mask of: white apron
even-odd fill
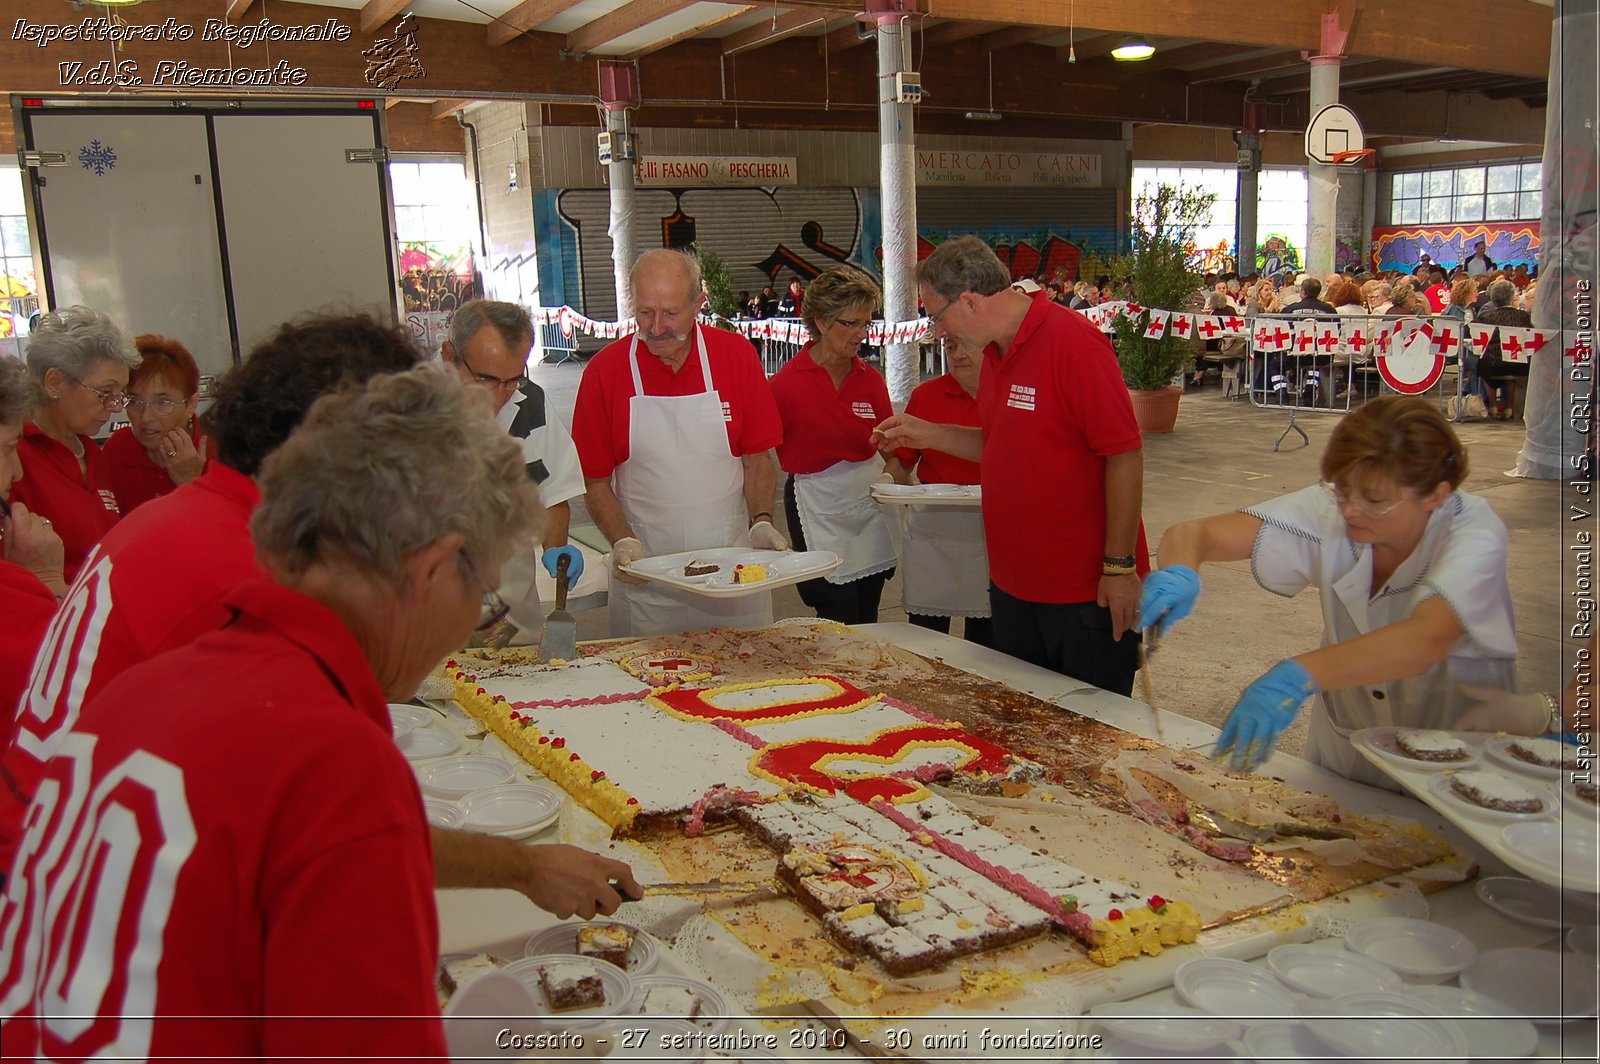
[[[818,474],[794,474],[795,496],[807,549],[832,551],[840,556],[843,564],[825,579],[832,584],[844,584],[894,567],[898,561],[893,526],[870,494],[871,486],[882,477],[886,462],[877,454],[861,462],[840,461]]]
[[[634,390],[630,403],[629,458],[614,470],[615,490],[626,519],[648,556],[748,544],[743,461],[730,453],[722,402],[714,385],[701,329],[694,331],[706,392],[683,396],[647,396],[644,391],[638,366],[638,341],[635,333],[628,355]],[[713,599],[651,585],[643,587],[616,578],[610,584],[608,606],[610,635],[639,637],[719,627],[757,628],[772,624],[771,592],[726,599]]]
[[[948,617],[990,617],[988,558],[981,511],[977,509],[913,505],[904,507],[905,515],[903,570],[903,608],[909,614]]]

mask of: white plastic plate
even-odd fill
[[[438,719],[438,715],[426,709],[406,703],[389,703],[387,708],[395,729],[394,733],[397,738],[404,733],[428,726],[434,721]]]
[[[423,803],[428,822],[431,826],[446,829],[459,829],[464,821],[464,815],[455,801],[445,799],[424,797]]]
[[[1488,738],[1484,745],[1484,750],[1489,760],[1502,767],[1508,768],[1518,773],[1549,781],[1561,780],[1567,772],[1561,767],[1548,767],[1523,760],[1512,753],[1510,747],[1522,737],[1507,735],[1498,735]],[[1567,752],[1575,752],[1576,748],[1562,744]]]
[[[718,1033],[727,1027],[730,1021],[729,1009],[726,1001],[720,993],[708,983],[690,978],[670,975],[644,975],[633,978],[634,992],[627,1008],[630,1013],[644,1015],[644,1000],[648,991],[655,987],[674,987],[689,990],[699,1001],[700,1015],[691,1020],[684,1016],[666,1017],[685,1021],[708,1033]]]
[[[1349,948],[1412,981],[1431,983],[1442,981],[1472,965],[1476,961],[1477,950],[1471,941],[1457,931],[1424,920],[1396,917],[1381,917],[1357,922],[1349,927],[1344,937]]]
[[[1261,1062],[1271,1062],[1301,1060],[1313,1060],[1326,1054],[1326,1049],[1301,1022],[1273,1022],[1257,1024],[1245,1031],[1242,1041],[1247,1057],[1252,1057]]]
[[[1368,1059],[1425,1058],[1432,1061],[1466,1060],[1469,1049],[1465,1033],[1453,1020],[1433,1017],[1430,1007],[1406,995],[1372,992],[1346,995],[1330,1002],[1332,1014],[1307,1017],[1305,1025],[1320,1042],[1346,1056]]]
[[[1597,975],[1593,957],[1520,946],[1482,952],[1476,965],[1461,974],[1460,981],[1462,987],[1506,1004],[1513,1014],[1524,1016],[1536,1024],[1557,1024],[1596,1015]]]
[[[622,568],[625,572],[652,582],[712,598],[728,598],[744,596],[795,584],[805,580],[825,576],[841,564],[840,556],[830,551],[775,551],[736,547],[709,549],[643,558]],[[760,564],[766,566],[768,579],[750,584],[733,584],[731,574],[733,567],[740,565]],[[719,572],[698,576],[684,576],[684,568],[692,561],[719,565]]]
[[[537,784],[514,783],[496,786],[473,792],[457,801],[464,817],[462,826],[465,830],[496,834],[511,838],[523,838],[546,828],[558,819],[562,798],[560,792],[551,787]]]
[[[437,759],[415,769],[420,785],[425,793],[450,800],[457,800],[475,791],[511,782],[516,779],[516,771],[510,763],[499,758],[485,755],[463,755]]]
[[[1268,968],[1283,982],[1294,989],[1315,997],[1336,998],[1364,991],[1394,992],[1402,988],[1403,982],[1396,973],[1382,964],[1365,956],[1334,946],[1290,944],[1275,947],[1267,955]]]
[[[1509,919],[1535,927],[1551,929],[1564,927],[1561,893],[1557,888],[1519,877],[1497,876],[1480,879],[1475,888],[1478,897],[1492,909]]]
[[[1162,1052],[1190,1053],[1205,1050],[1240,1037],[1241,1027],[1233,1022],[1198,1009],[1167,1005],[1155,1008],[1130,1002],[1099,1004],[1088,1014],[1109,1032],[1127,1043]]]
[[[1571,811],[1590,820],[1600,819],[1600,805],[1580,796],[1577,792],[1575,780],[1570,780],[1563,786],[1562,801],[1562,810],[1564,815]]]
[[[1483,737],[1481,733],[1451,733],[1463,741],[1470,754],[1467,759],[1456,761],[1434,761],[1420,760],[1409,756],[1400,750],[1396,743],[1396,734],[1404,729],[1393,727],[1376,727],[1357,731],[1351,734],[1351,742],[1399,766],[1416,771],[1438,771],[1473,767],[1479,762]]]
[[[1553,877],[1559,876],[1569,890],[1593,892],[1600,891],[1600,879],[1595,872],[1600,855],[1595,832],[1589,825],[1572,825],[1564,827],[1559,821],[1537,820],[1507,825],[1500,833],[1500,842],[1509,852],[1545,870]]]
[[[534,1012],[551,1016],[557,1026],[578,1029],[593,1028],[609,1017],[623,1016],[633,995],[633,984],[628,975],[614,966],[601,961],[567,955],[543,955],[512,962],[501,970],[522,982],[534,999]],[[605,996],[604,1003],[590,1008],[556,1011],[550,1004],[539,979],[540,968],[550,964],[580,965],[590,969],[601,981]]]
[[[1432,778],[1427,785],[1429,792],[1456,811],[1476,818],[1504,823],[1520,821],[1549,816],[1556,808],[1553,797],[1529,777],[1505,775],[1506,779],[1517,784],[1538,797],[1542,804],[1538,811],[1526,813],[1490,809],[1463,798],[1454,790],[1452,774],[1445,774]]]
[[[1190,1006],[1213,1015],[1229,1018],[1245,1025],[1297,1016],[1296,997],[1267,970],[1240,961],[1224,958],[1203,958],[1186,961],[1175,972],[1174,985],[1180,997]]]
[[[524,952],[528,956],[577,953],[577,931],[584,923],[563,923],[538,932],[527,941]],[[632,977],[649,975],[659,963],[659,950],[652,936],[627,924],[620,924],[635,930],[635,936],[628,951],[627,970]],[[601,920],[592,922],[592,927],[621,922]]]
[[[1423,1002],[1435,1015],[1451,1017],[1467,1034],[1474,1058],[1491,1059],[1526,1056],[1532,1052],[1538,1040],[1537,1030],[1525,1020],[1508,1015],[1509,1007],[1503,1003],[1481,994],[1454,986],[1437,985],[1407,988],[1406,994]]]
[[[408,760],[421,760],[438,757],[452,753],[459,748],[461,740],[455,733],[444,729],[426,727],[413,730],[403,737],[397,740],[397,746]]]
[[[893,505],[911,505],[915,504],[937,506],[980,507],[982,502],[981,485],[923,484],[911,485],[889,484],[874,484],[871,490],[872,497],[879,503]]]

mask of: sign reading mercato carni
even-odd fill
[[[1090,188],[1102,185],[1102,156],[1091,154],[990,151],[918,150],[916,156],[918,185],[1012,186],[1017,187],[1034,186]]]
[[[635,168],[635,183],[641,187],[717,187],[736,186],[751,187],[792,186],[797,184],[797,167],[795,157],[689,156],[651,156],[637,160]]]

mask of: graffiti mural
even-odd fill
[[[1487,256],[1502,268],[1522,264],[1532,269],[1538,265],[1540,249],[1540,228],[1538,222],[1515,222],[1511,223],[1477,223],[1431,226],[1375,227],[1372,232],[1372,267],[1378,271],[1395,270],[1410,272],[1415,269],[1424,253],[1430,256],[1431,261],[1447,268],[1462,262],[1471,255],[1477,242],[1485,241]]]
[[[483,296],[482,282],[475,269],[471,250],[466,248],[443,251],[435,244],[419,242],[400,242],[401,286],[406,313],[449,313],[462,303]]]
[[[635,234],[640,247],[685,247],[694,242],[717,253],[730,270],[734,290],[782,289],[791,277],[808,280],[835,263],[849,263],[882,277],[881,202],[877,188],[785,188],[767,189],[641,189],[636,192]],[[958,235],[977,235],[994,249],[1014,278],[1037,277],[1076,279],[1084,252],[1115,252],[1119,237],[1114,222],[1114,194],[1080,193],[1075,199],[1053,189],[1048,195],[1001,204],[975,196],[918,196],[918,258],[925,258],[942,241]],[[534,200],[543,305],[570,305],[595,319],[615,320],[608,192],[602,188],[537,191]],[[985,222],[973,216],[985,207],[999,218]]]
[[[1301,255],[1299,249],[1285,237],[1279,234],[1269,234],[1258,247],[1256,254],[1256,271],[1259,275],[1276,279],[1290,273],[1298,273],[1301,269]]]

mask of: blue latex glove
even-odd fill
[[[1201,581],[1196,571],[1186,566],[1176,565],[1150,572],[1143,581],[1139,606],[1140,624],[1145,627],[1157,627],[1157,635],[1162,635],[1174,623],[1186,617],[1192,612],[1202,589]]]
[[[1229,768],[1251,772],[1270,756],[1280,735],[1292,722],[1304,700],[1316,693],[1317,685],[1302,665],[1292,659],[1284,659],[1246,688],[1225,722],[1217,742],[1215,754],[1217,759],[1229,758]]]
[[[581,553],[575,546],[566,545],[560,547],[546,548],[541,557],[541,561],[548,574],[554,579],[557,573],[559,559],[563,556],[569,557],[568,576],[569,587],[575,586],[584,569],[584,561]]]

